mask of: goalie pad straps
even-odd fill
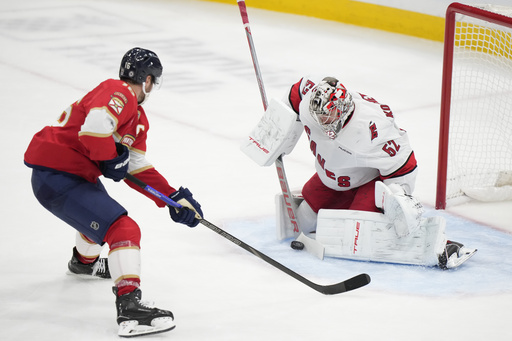
[[[446,244],[445,229],[445,220],[441,217],[435,217],[423,218],[418,229],[406,237],[399,238],[394,231],[392,225],[387,217],[381,213],[349,210],[323,210],[319,210],[316,236],[316,240],[325,247],[325,256],[368,261],[430,266],[438,265],[438,255],[442,253]]]
[[[271,98],[267,109],[257,126],[253,128],[248,137],[242,144],[240,148],[247,156],[261,166],[269,166],[273,164],[278,157],[284,154],[288,154],[293,150],[299,139],[302,133],[303,128],[302,124],[298,119],[297,114],[282,102]]]
[[[383,209],[385,215],[393,224],[397,236],[402,237],[406,236],[418,229],[420,225],[422,213],[424,212],[422,205],[417,199],[409,195],[407,195],[400,185],[396,184],[390,185],[389,187],[380,181],[375,182],[375,205],[379,208]]]

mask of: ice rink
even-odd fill
[[[3,153],[0,258],[2,272],[0,286],[0,327],[2,340],[118,340],[115,307],[110,281],[76,279],[66,273],[76,232],[46,211],[33,196],[30,184],[30,169],[23,165],[23,155],[32,135],[55,120],[65,108],[107,78],[117,78],[121,56],[135,45],[156,51],[164,66],[164,86],[152,95],[145,107],[151,124],[147,157],[174,187],[187,186],[201,204],[206,219],[307,278],[322,284],[332,284],[364,272],[373,278],[365,288],[334,296],[324,296],[314,291],[201,225],[192,229],[173,223],[167,211],[123,184],[103,180],[112,196],[124,205],[142,228],[142,297],[175,314],[177,327],[171,332],[144,338],[154,340],[194,341],[201,340],[277,340],[502,341],[511,340],[512,298],[512,203],[466,204],[441,213],[434,210],[443,44],[435,42],[321,20],[248,8],[249,19],[268,98],[281,98],[291,84],[310,72],[338,76],[347,87],[369,95],[392,108],[399,126],[408,131],[420,168],[415,194],[427,208],[427,215],[443,215],[447,220],[447,237],[479,249],[476,255],[456,271],[329,259],[323,261],[289,248],[289,241],[279,242],[275,239],[274,196],[280,189],[275,166],[261,168],[239,151],[240,143],[264,113],[245,34],[236,1],[229,5],[190,0],[152,1],[0,0],[0,71],[3,76],[1,117]],[[314,174],[314,161],[304,134],[293,153],[283,158],[291,188],[298,189]]]

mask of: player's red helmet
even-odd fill
[[[310,113],[327,135],[332,138],[336,137],[348,117],[354,111],[354,105],[352,96],[343,85],[336,78],[330,77],[325,77],[318,85],[313,88],[309,107]]]

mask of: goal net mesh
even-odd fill
[[[446,188],[446,203],[457,204],[471,198],[488,201],[509,199],[500,198],[496,188],[512,185],[512,12],[512,8],[492,5],[485,5],[475,7],[504,16],[504,21],[510,22],[510,26],[504,25],[458,13],[455,16],[455,33],[453,43],[453,56],[448,154]]]

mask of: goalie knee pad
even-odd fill
[[[421,218],[424,211],[420,202],[415,198],[409,195],[405,194],[404,190],[397,184],[396,187],[386,186],[382,181],[377,181],[375,184],[375,204],[377,207],[382,209],[393,225],[396,233],[400,238],[408,235],[418,229],[421,223]]]

